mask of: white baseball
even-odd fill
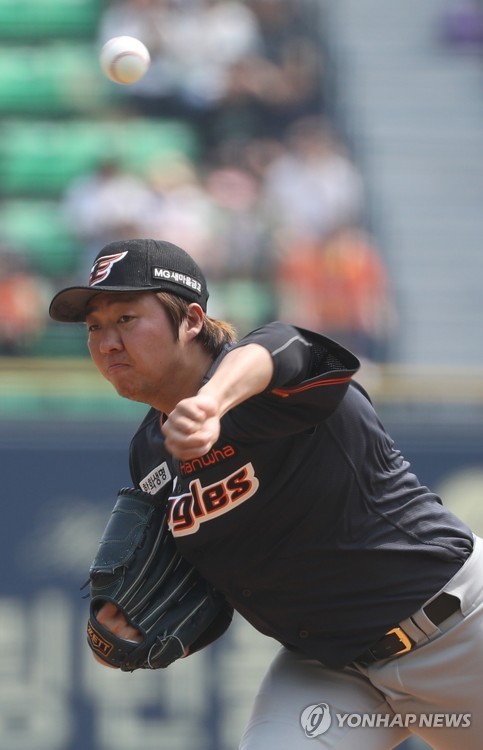
[[[127,36],[119,36],[113,38],[106,42],[102,48],[100,55],[100,61],[101,67],[106,76],[116,83],[125,84],[131,84],[137,81],[144,76],[148,69],[150,64],[150,56],[148,51],[144,44],[139,40],[133,37]]]

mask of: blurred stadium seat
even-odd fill
[[[217,317],[230,318],[241,336],[273,317],[274,311],[273,291],[269,283],[251,278],[225,279],[221,281],[210,280],[210,293],[212,300],[211,305],[215,307]]]
[[[0,115],[44,115],[50,117],[82,112],[87,113],[105,106],[106,94],[106,84],[102,76],[92,44],[63,42],[45,44],[40,46],[4,45],[0,48]]]
[[[59,37],[92,38],[95,34],[99,17],[103,10],[104,4],[101,0],[0,0],[0,38],[6,40],[35,40],[41,38]]]
[[[47,121],[26,122],[22,120],[5,120],[0,126],[0,182],[4,196],[18,196],[59,197],[72,179],[93,169],[101,159],[112,158],[133,171],[143,171],[151,160],[173,152],[180,152],[194,158],[197,150],[197,140],[193,129],[187,124],[175,122],[135,119],[127,119],[116,121],[89,120]]]
[[[84,326],[62,326],[49,323],[38,338],[29,348],[29,355],[35,357],[73,357],[88,357],[88,352],[86,342],[86,335]]]
[[[36,201],[28,200],[8,200],[0,204],[0,224],[3,238],[14,247],[18,247],[24,257],[28,259],[31,267],[53,279],[72,272],[76,265],[77,261],[78,244],[72,234],[58,202],[41,200]]]

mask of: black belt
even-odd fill
[[[385,659],[404,654],[409,651],[414,647],[415,643],[404,631],[399,625],[388,631],[382,638],[373,644],[354,661],[362,666],[366,666],[379,660]],[[444,592],[422,608],[425,614],[435,626],[438,626],[452,614],[458,610],[460,606],[460,600],[455,596]]]

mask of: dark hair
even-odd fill
[[[237,339],[237,332],[233,325],[225,321],[216,320],[205,315],[202,328],[198,335],[198,339],[207,353],[214,358],[218,356],[226,345],[234,343]],[[179,339],[179,329],[182,322],[188,318],[190,303],[181,298],[166,292],[158,292],[156,295],[165,309],[171,322],[175,339]]]

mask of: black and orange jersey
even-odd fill
[[[419,481],[385,429],[364,390],[353,379],[360,364],[355,356],[337,343],[318,334],[277,322],[261,327],[237,342],[236,347],[256,342],[271,352],[275,370],[269,388],[232,409],[222,418],[220,438],[206,455],[187,461],[175,461],[164,448],[159,412],[151,409],[132,440],[130,460],[133,481],[146,492],[164,494],[168,503],[170,527],[181,552],[225,595],[230,604],[261,632],[330,666],[339,667],[352,661],[370,644],[411,613],[448,581],[472,550],[472,531],[443,506],[439,497]],[[207,380],[217,368],[221,356],[206,375]]]

